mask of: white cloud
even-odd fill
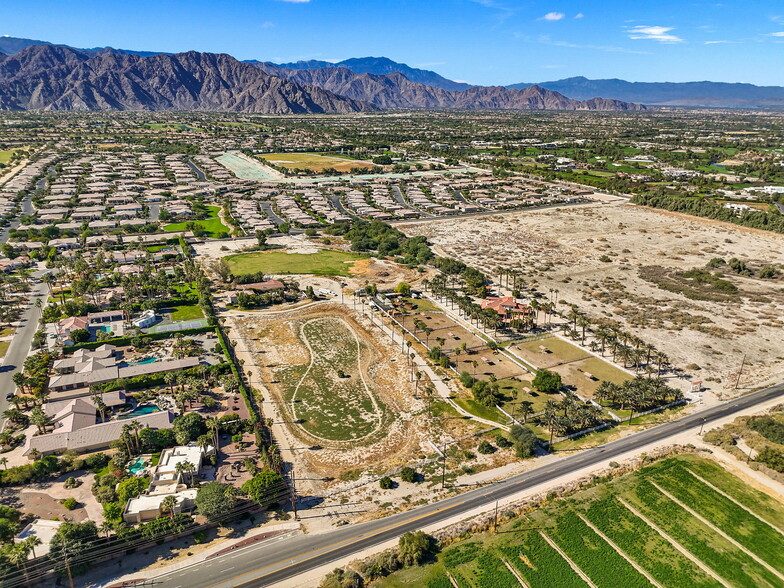
[[[577,13],[574,17],[576,19],[580,19],[584,18],[585,15],[584,14],[580,12],[581,13]]]
[[[309,0],[278,0],[276,1],[291,3],[308,3],[311,1]]]
[[[629,38],[637,40],[653,40],[669,44],[683,42],[683,39],[669,33],[674,29],[673,27],[651,26],[640,26],[633,27],[627,31]]]
[[[561,20],[565,17],[565,13],[555,12],[549,12],[538,20],[553,21],[557,21]]]
[[[737,42],[738,41],[720,40],[713,40],[711,41],[707,41],[703,44],[707,45],[726,44],[736,44]]]
[[[770,33],[769,36],[776,37],[784,37],[784,31],[780,32],[778,32]]]
[[[275,24],[269,21],[268,21],[261,23],[260,28],[265,29],[269,29],[275,27]]]

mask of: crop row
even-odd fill
[[[727,473],[721,466],[704,460],[698,461],[689,461],[686,467],[715,486],[719,488],[740,504],[748,508],[779,529],[784,530],[784,511],[779,502],[769,496],[750,487],[741,480]]]
[[[662,494],[642,478],[637,484],[635,496],[645,515],[721,577],[736,586],[742,587],[767,585],[778,586],[778,578],[693,517],[687,512]]]
[[[593,502],[586,513],[587,518],[625,553],[649,573],[657,581],[666,586],[718,587],[722,585],[706,574],[695,564],[679,552],[644,521],[636,516],[613,497],[608,497]]]
[[[557,518],[557,529],[547,531],[551,537],[573,562],[590,578],[599,586],[622,586],[626,588],[643,587],[651,587],[650,582],[598,535],[592,530],[575,514],[571,512],[567,512]]]
[[[501,552],[510,564],[518,570],[520,574],[532,588],[587,588],[587,584],[579,577],[560,554],[545,541],[537,531],[530,531],[520,546],[501,548]]]
[[[480,588],[520,588],[520,583],[499,558],[491,552],[485,550],[477,559],[478,568],[476,576],[477,584]]]
[[[681,468],[671,468],[667,471],[657,475],[653,478],[660,486],[759,557],[777,569],[784,570],[784,537],[769,526],[692,476]]]

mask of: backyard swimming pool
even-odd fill
[[[139,406],[137,408],[130,412],[119,416],[119,419],[127,419],[145,415],[157,412],[160,410],[157,406],[150,404]]]
[[[148,357],[141,360],[134,362],[128,362],[129,367],[130,366],[135,365],[143,365],[152,363],[158,360],[157,359],[156,357]]]
[[[138,472],[143,471],[146,467],[144,458],[138,456],[138,458],[130,462],[127,467],[128,471],[133,475],[136,475]]]

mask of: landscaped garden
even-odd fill
[[[223,224],[218,215],[220,207],[216,206],[205,206],[210,215],[205,219],[192,221],[187,221],[169,224],[164,226],[163,230],[167,232],[189,231],[191,224],[202,227],[206,232],[206,236],[212,238],[217,238],[223,234],[229,235],[230,229]]]

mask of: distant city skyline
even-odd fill
[[[700,81],[747,82],[762,85],[784,85],[784,4],[771,0],[697,0],[687,1],[663,0],[642,5],[621,0],[431,0],[427,2],[407,0],[236,0],[230,4],[192,0],[174,0],[163,4],[149,0],[126,3],[106,0],[96,12],[95,2],[42,0],[35,3],[5,6],[0,34],[44,40],[79,47],[111,46],[125,49],[176,52],[191,50],[230,54],[237,58],[281,62],[314,59],[336,62],[351,57],[382,56],[420,68],[433,70],[451,79],[484,85],[502,85],[583,76],[590,78],[620,78],[632,81]]]

